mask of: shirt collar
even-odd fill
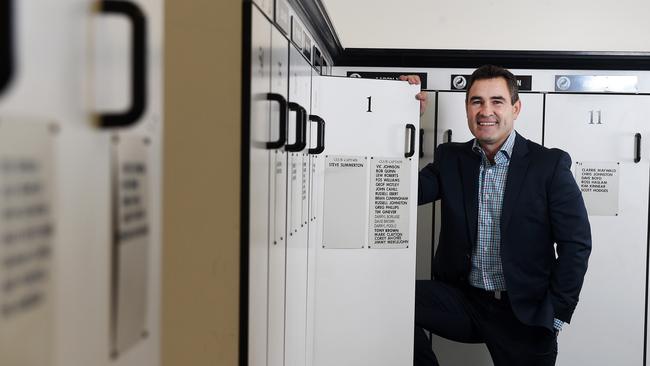
[[[505,157],[505,161],[509,161],[512,154],[512,149],[513,151],[514,144],[516,137],[516,133],[514,129],[511,132],[511,133],[503,144],[498,152],[495,157],[495,162],[498,164],[501,160],[501,156]],[[472,147],[472,150],[479,154],[486,160],[486,155],[475,137]],[[503,154],[499,154],[500,151]]]

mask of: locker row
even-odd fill
[[[415,201],[417,162],[415,157],[418,123],[417,101],[413,97],[419,88],[392,81],[357,80],[320,76],[297,49],[256,7],[252,7],[250,186],[249,220],[248,365],[358,364],[362,356],[365,362],[397,364],[411,356],[412,344],[408,342],[394,346],[390,355],[368,352],[394,338],[407,339],[412,334],[413,306],[412,292],[415,278],[415,246],[408,245],[415,237]],[[362,312],[364,320],[360,323],[357,318]]]

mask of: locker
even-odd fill
[[[269,224],[270,233],[269,254],[269,260],[268,321],[268,366],[282,366],[284,362],[285,282],[285,275],[287,199],[287,154],[285,150],[287,127],[287,115],[288,111],[287,100],[288,93],[289,49],[289,42],[279,30],[273,27],[272,32],[271,73],[271,91],[276,97],[271,107],[271,127],[272,141],[277,141],[271,153],[270,180],[270,201]]]
[[[306,356],[307,264],[308,224],[308,198],[309,170],[307,169],[309,162],[307,147],[309,143],[310,125],[307,120],[310,112],[311,98],[311,67],[295,47],[290,47],[289,54],[289,106],[288,145],[284,148],[288,151],[287,202],[286,290],[285,317],[285,365],[304,365]]]
[[[573,162],[572,168],[584,196],[592,231],[593,249],[577,309],[570,324],[559,335],[560,350],[557,363],[561,366],[582,364],[599,365],[623,364],[627,365],[644,364],[644,340],[646,316],[648,195],[649,177],[648,145],[645,136],[649,133],[644,108],[650,101],[649,96],[623,95],[574,95],[548,94],[547,99],[545,142],[547,146],[561,148],[571,155]],[[591,186],[603,180],[589,178],[590,169],[615,171],[603,186],[609,192],[590,190]],[[608,347],[592,347],[606,343]]]
[[[256,7],[252,5],[251,68],[250,162],[249,174],[251,186],[250,190],[249,257],[250,278],[249,297],[249,361],[251,365],[261,365],[266,364],[267,350],[267,312],[269,236],[269,214],[268,210],[269,200],[270,154],[266,144],[270,137],[270,103],[268,99],[271,83],[271,25],[262,13]]]
[[[13,24],[13,32],[8,39],[13,43],[11,87],[1,96],[0,116],[3,126],[17,126],[17,130],[5,130],[4,138],[25,140],[24,149],[36,135],[30,131],[29,136],[17,137],[31,128],[47,132],[53,139],[42,147],[49,146],[50,171],[42,181],[43,191],[52,192],[53,212],[51,252],[45,257],[53,270],[45,274],[53,289],[50,297],[43,300],[51,309],[51,317],[43,321],[40,329],[16,331],[3,346],[12,349],[13,354],[0,352],[0,363],[28,365],[159,365],[160,271],[160,182],[162,117],[161,94],[162,5],[159,0],[90,2],[82,0],[66,0],[46,3],[34,1],[13,2],[12,22],[2,21],[2,26]],[[142,214],[146,244],[120,247],[119,228],[112,220],[115,211],[111,159],[111,141],[115,135],[147,137],[148,145],[146,192],[136,198],[146,205],[146,214]],[[126,271],[118,276],[113,264],[138,263]],[[133,296],[128,285],[136,283],[141,290]],[[29,351],[18,344],[31,338]],[[119,131],[103,127],[116,127],[112,121],[124,127]],[[102,84],[103,77],[119,82]],[[7,42],[0,41],[3,52]],[[133,323],[133,329],[124,326]]]
[[[130,2],[103,2],[100,13],[93,14],[93,32],[90,45],[92,70],[90,84],[95,97],[91,102],[98,115],[98,127],[93,130],[108,139],[111,189],[110,198],[113,236],[111,240],[110,285],[110,336],[108,362],[117,365],[160,365],[160,354],[161,238],[162,128],[163,124],[162,105],[162,22],[163,3],[158,0],[140,0]]]
[[[318,184],[322,184],[322,206],[317,208],[323,222],[318,229],[323,235],[315,247],[314,332],[313,365],[394,365],[412,363],[414,306],[417,158],[415,154],[418,137],[418,103],[413,96],[420,90],[403,82],[347,79],[331,77],[319,77],[317,83],[320,93],[318,111],[326,125],[326,141],[320,164],[324,166]],[[384,179],[400,186],[395,191],[383,189]],[[396,202],[401,202],[392,214],[381,213]],[[391,193],[384,202],[382,193]],[[362,212],[359,226],[357,212]]]
[[[431,268],[431,262],[433,246],[433,233],[432,229],[433,221],[433,205],[424,205],[418,207],[417,216],[418,223],[417,236],[417,263],[416,268],[418,280],[431,279],[432,275]],[[435,145],[435,128],[436,116],[437,92],[427,92],[427,109],[420,119],[419,163],[418,170],[420,170],[429,163],[433,162],[433,157]]]
[[[315,299],[317,291],[315,278],[316,272],[316,249],[322,239],[322,218],[319,211],[323,201],[322,188],[323,166],[323,156],[326,133],[326,123],[321,116],[321,98],[320,77],[316,71],[312,69],[312,86],[311,113],[308,120],[311,125],[310,145],[309,150],[310,181],[309,192],[310,197],[309,204],[309,228],[307,268],[307,296],[306,365],[313,365],[314,355],[314,329]]]

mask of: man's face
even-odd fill
[[[468,125],[471,132],[477,139],[483,148],[494,150],[500,148],[510,134],[513,129],[514,123],[520,111],[521,103],[519,99],[513,106],[505,78],[493,78],[491,79],[484,79],[475,81],[469,91],[466,106]]]

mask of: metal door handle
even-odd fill
[[[424,157],[424,153],[423,149],[424,145],[423,143],[424,137],[424,129],[421,128],[420,131],[419,151],[419,158],[423,158]]]
[[[13,40],[13,0],[7,0],[3,1],[0,1],[0,96],[12,78],[14,69]]]
[[[293,102],[289,102],[288,107],[289,111],[296,112],[296,142],[293,144],[289,144],[285,145],[285,150],[291,152],[299,152],[303,150],[306,146],[306,124],[307,114],[305,109],[297,103]]]
[[[414,125],[412,124],[406,124],[406,129],[410,131],[410,137],[409,148],[408,152],[404,153],[406,158],[412,157],[415,153],[415,137],[416,129]]]
[[[594,124],[594,112],[592,109],[590,112],[590,120],[589,124]]]
[[[641,141],[642,137],[640,133],[636,133],[635,136],[635,156],[634,161],[635,163],[639,163],[641,160]]]
[[[312,149],[313,148],[308,149],[309,154],[317,155],[322,153],[325,148],[325,142],[324,138],[325,134],[325,121],[320,117],[316,115],[310,115],[309,120],[317,123],[317,147]]]
[[[99,4],[99,9],[102,14],[120,14],[126,16],[130,21],[132,25],[132,56],[131,65],[132,69],[131,92],[132,98],[131,105],[128,110],[120,113],[101,113],[98,117],[98,123],[101,128],[123,127],[127,127],[136,123],[145,112],[147,100],[147,52],[148,48],[147,41],[147,23],[146,18],[142,10],[136,5],[128,1],[108,0],[102,0]]]
[[[288,108],[286,99],[282,95],[274,93],[267,93],[267,100],[272,101],[278,102],[280,110],[279,113],[279,135],[278,140],[269,142],[267,142],[267,149],[276,149],[280,148],[284,146],[286,142],[286,136],[288,112],[287,109]]]

